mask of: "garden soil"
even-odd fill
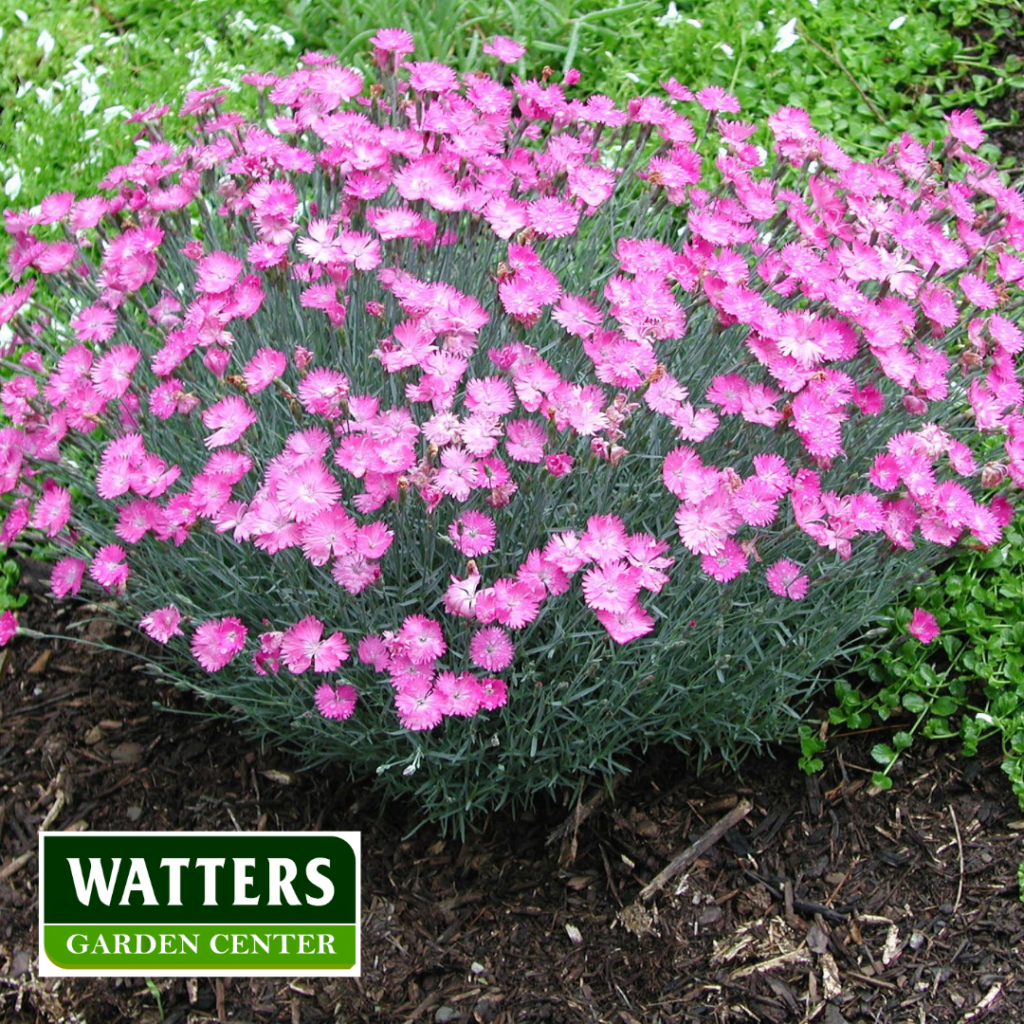
[[[1024,817],[992,748],[967,761],[948,746],[920,746],[901,762],[892,791],[872,792],[869,750],[887,731],[833,738],[820,776],[804,777],[792,749],[747,762],[740,773],[712,765],[698,773],[675,751],[652,750],[608,790],[584,788],[518,819],[497,813],[463,841],[421,824],[413,806],[379,803],[369,780],[350,780],[341,768],[304,772],[285,755],[247,739],[234,725],[205,716],[195,697],[153,681],[134,657],[66,641],[44,642],[18,637],[4,653],[0,686],[0,1020],[3,1024],[249,1022],[377,1022],[666,1024],[691,1021],[931,1024],[1024,1021],[1024,915],[1016,875],[1024,853]],[[362,834],[362,975],[356,979],[170,979],[159,981],[160,1004],[142,979],[40,979],[36,972],[38,893],[37,833],[74,830],[360,830]],[[22,616],[36,630],[132,645],[98,609],[58,607],[36,598]],[[662,884],[657,879],[681,851],[704,839],[683,870]]]

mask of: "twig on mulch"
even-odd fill
[[[753,806],[750,801],[743,799],[735,808],[725,815],[700,838],[670,862],[640,893],[641,899],[648,900],[665,886],[668,882],[709,849],[728,831],[749,814]]]
[[[959,877],[957,891],[953,909],[952,916],[956,914],[960,905],[963,891],[964,879],[964,856],[962,839],[960,830],[954,809],[951,805],[949,811],[953,824],[956,836],[958,850],[959,866]]]

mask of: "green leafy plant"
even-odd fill
[[[891,789],[893,768],[919,735],[932,740],[957,740],[965,756],[975,756],[982,741],[998,740],[1002,753],[1001,766],[1024,809],[1024,533],[1020,519],[1007,529],[1001,542],[987,550],[973,550],[946,565],[930,585],[918,589],[907,604],[890,610],[896,636],[886,644],[866,646],[850,673],[834,684],[836,703],[829,711],[829,723],[855,731],[866,729],[878,722],[895,724],[890,740],[875,744],[870,754],[879,766],[871,780],[881,789]],[[927,645],[905,633],[912,617],[911,604],[916,604],[932,613],[942,630],[935,643]],[[810,760],[803,736],[813,737],[814,755],[820,752],[816,733],[806,724],[801,731],[802,747],[801,768],[809,773],[821,769],[821,759]]]
[[[147,988],[154,998],[157,1004],[157,1009],[160,1021],[165,1020],[165,1015],[162,1003],[162,994],[158,985],[151,979],[146,979],[145,982]]]
[[[5,558],[0,564],[0,612],[23,607],[27,599],[27,594],[17,592],[17,586],[20,576],[19,566],[15,560],[10,558]]]

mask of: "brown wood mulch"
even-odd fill
[[[141,979],[41,979],[36,975],[38,830],[362,830],[362,976],[358,979],[169,979],[159,982],[167,1024],[217,1020],[257,1024],[374,1021],[501,1024],[508,1022],[651,1024],[696,1021],[932,1024],[1024,1021],[1024,906],[1018,897],[1017,866],[1024,857],[1024,818],[993,749],[968,762],[948,746],[923,746],[905,759],[893,791],[871,794],[868,747],[885,733],[837,739],[822,774],[809,780],[798,771],[792,750],[747,763],[739,776],[720,766],[696,775],[675,751],[653,751],[608,794],[589,790],[561,805],[553,802],[516,821],[497,815],[464,842],[419,825],[413,808],[381,805],[368,785],[350,782],[340,770],[302,773],[285,755],[252,744],[224,722],[182,713],[200,710],[192,696],[153,683],[132,659],[64,641],[45,643],[16,637],[6,656],[0,688],[0,1020],[11,1024],[161,1020],[154,997]],[[84,614],[35,601],[26,617],[41,631],[63,632]],[[96,618],[75,624],[94,639],[109,635],[112,625]]]

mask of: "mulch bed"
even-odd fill
[[[411,806],[381,805],[367,783],[351,783],[341,770],[304,773],[284,755],[254,744],[224,722],[191,714],[202,709],[193,696],[154,683],[131,658],[64,641],[45,643],[19,638],[11,645],[0,689],[0,1019],[11,1024],[160,1020],[155,999],[141,979],[39,979],[35,972],[37,933],[37,834],[40,830],[362,830],[362,976],[358,979],[169,979],[160,982],[165,1021],[314,1022],[342,1021],[567,1022],[804,1021],[903,1024],[1020,1021],[1024,998],[1024,906],[1019,899],[1016,868],[1024,855],[1024,818],[992,749],[970,762],[947,747],[924,747],[905,759],[893,791],[871,794],[868,748],[880,735],[842,737],[832,745],[824,773],[809,780],[798,771],[793,751],[747,763],[739,775],[719,766],[697,775],[676,751],[654,750],[604,798],[591,791],[516,820],[496,815],[463,843],[423,826]],[[66,632],[74,617],[86,637],[109,638],[111,623],[36,600],[26,617],[39,631]],[[737,822],[648,900],[640,893],[679,853],[728,816]]]

